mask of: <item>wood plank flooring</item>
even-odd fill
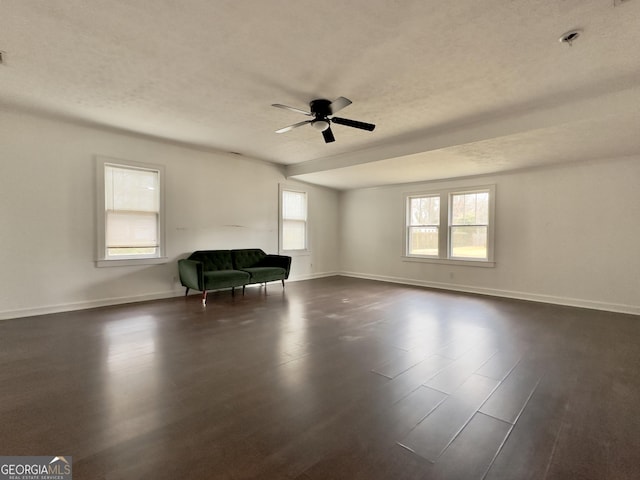
[[[640,479],[640,317],[448,292],[342,277],[333,277],[302,282],[248,288],[245,296],[221,292],[210,293],[206,309],[196,296],[0,322],[0,455],[72,455],[74,479],[174,479],[178,478],[314,480],[319,479],[511,480],[528,479]]]

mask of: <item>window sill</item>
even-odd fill
[[[297,257],[310,256],[311,254],[310,250],[280,250],[279,254],[281,255],[293,257]]]
[[[495,268],[496,261],[475,260],[447,259],[435,258],[421,257],[407,256],[403,256],[402,259],[403,262],[409,262],[428,263],[448,265],[469,266],[473,267],[490,268]]]
[[[127,266],[148,265],[165,264],[169,262],[168,257],[156,257],[152,258],[124,259],[101,259],[96,261],[96,267],[108,267]]]

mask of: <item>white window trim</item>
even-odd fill
[[[294,257],[299,256],[309,256],[311,253],[309,231],[309,213],[310,195],[308,190],[300,186],[280,183],[278,191],[278,250],[280,255],[286,255]],[[306,196],[306,209],[305,236],[306,247],[303,249],[289,250],[285,250],[282,245],[283,241],[283,232],[282,203],[283,191],[288,191],[300,193],[304,193]]]
[[[438,232],[438,244],[439,250],[437,255],[408,255],[410,236],[410,227],[415,225],[410,225],[410,213],[409,202],[411,198],[418,197],[436,197],[440,199],[440,204],[442,204],[442,199],[439,191],[431,194],[426,193],[414,194],[405,194],[405,223],[404,227],[405,233],[405,244],[403,256],[414,258],[427,259],[431,259],[436,260],[442,258],[442,240],[443,230],[442,225],[447,225],[443,221],[442,205],[440,205],[440,215],[439,222],[437,226]],[[445,242],[446,240],[446,234],[445,236]]]
[[[97,155],[95,159],[96,169],[96,219],[97,235],[96,258],[96,267],[103,267],[144,265],[163,264],[168,262],[166,255],[165,214],[165,168],[161,165],[111,158]],[[160,198],[159,227],[159,251],[157,256],[150,257],[111,259],[106,257],[105,218],[105,165],[111,165],[135,168],[155,170],[159,172]]]
[[[415,262],[452,265],[469,266],[490,268],[495,267],[495,211],[496,189],[495,184],[468,187],[440,189],[405,193],[403,197],[404,202],[403,229],[403,237],[404,241],[402,255],[402,261],[407,262]],[[471,259],[451,258],[449,254],[450,244],[449,237],[450,227],[450,217],[451,195],[456,194],[474,193],[474,192],[489,191],[489,209],[488,213],[489,219],[487,231],[487,259]],[[440,195],[439,256],[409,255],[409,227],[409,199],[414,197],[429,196]]]

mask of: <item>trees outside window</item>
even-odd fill
[[[473,261],[478,262],[493,262],[493,243],[495,186],[491,186],[410,194],[405,196],[406,219],[405,230],[405,256],[420,259]]]

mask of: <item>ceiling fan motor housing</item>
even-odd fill
[[[326,118],[327,116],[332,114],[331,107],[331,101],[324,99],[318,99],[310,101],[310,111],[314,114],[316,118]]]

